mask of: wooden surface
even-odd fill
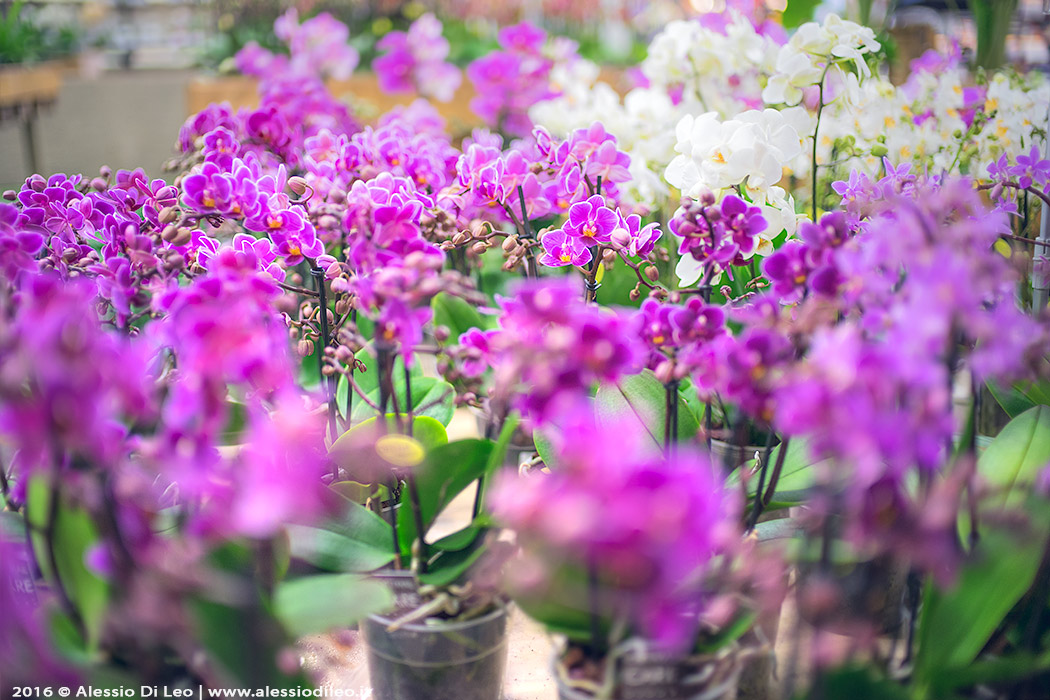
[[[62,70],[58,64],[44,63],[29,67],[13,66],[0,68],[0,108],[7,108],[24,104],[33,105],[51,102],[57,98],[62,82]]]

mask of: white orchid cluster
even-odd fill
[[[670,22],[651,42],[647,57],[640,68],[652,87],[677,96],[680,102],[691,113],[714,111],[725,119],[758,106],[765,77],[773,71],[780,44],[772,37],[759,33],[750,20],[741,14],[729,12],[723,26],[712,26],[696,20]]]
[[[873,79],[864,84],[853,105],[832,101],[826,109],[818,146],[820,163],[834,163],[833,172],[842,178],[855,168],[874,176],[882,166],[883,154],[893,163],[912,163],[918,171],[982,174],[984,166],[1006,152],[1011,158],[1043,142],[1050,99],[1050,81],[1036,71],[1024,77],[1005,70],[992,74],[985,86],[975,85],[968,72],[961,66],[949,69],[914,73],[905,85],[897,87],[882,79]],[[834,149],[850,138],[857,157],[845,157]],[[799,173],[808,172],[808,164],[799,163]]]
[[[782,104],[795,105],[801,102],[807,89],[821,84],[829,78],[856,90],[862,80],[872,75],[864,56],[880,49],[880,45],[871,29],[831,14],[821,23],[811,22],[801,25],[776,55],[775,69],[762,92],[762,98],[768,104]]]
[[[620,148],[630,154],[633,181],[622,188],[624,199],[641,214],[667,205],[676,188],[688,196],[707,188],[720,197],[733,191],[761,207],[770,225],[765,235],[793,234],[800,218],[785,185],[797,196],[810,188],[814,131],[819,104],[824,104],[816,148],[822,184],[847,177],[853,167],[878,176],[884,156],[895,164],[912,163],[917,171],[983,173],[983,166],[1005,152],[1014,157],[1044,139],[1050,83],[1038,72],[1023,77],[1009,71],[995,73],[980,87],[958,59],[914,73],[905,85],[896,86],[870,69],[868,60],[880,48],[872,30],[834,15],[802,26],[782,45],[740,15],[728,11],[719,21],[695,20],[670,22],[653,40],[641,69],[649,86],[634,89],[622,99],[610,85],[597,80],[598,68],[579,60],[559,82],[565,91],[560,98],[535,105],[529,116],[559,138],[599,120],[618,138]]]

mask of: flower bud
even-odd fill
[[[335,306],[335,310],[337,314],[344,315],[350,311],[351,307],[350,299],[347,297],[343,297],[336,301]]]
[[[488,248],[487,243],[483,241],[479,241],[474,243],[471,248],[473,252],[477,254],[481,254],[485,252]]]
[[[314,344],[312,340],[306,339],[301,339],[297,345],[297,351],[300,357],[307,357],[313,354],[314,350]]]
[[[179,228],[173,224],[167,224],[162,231],[161,236],[163,240],[170,242],[175,239],[178,234]]]
[[[641,297],[640,290],[636,287],[630,291],[629,295],[630,301],[636,301]]]
[[[103,165],[99,170],[100,176],[108,180],[111,176],[112,172],[111,168],[107,165]]]
[[[331,288],[333,292],[341,294],[347,292],[349,289],[349,281],[344,277],[339,276],[331,281]]]
[[[871,149],[871,154],[876,157],[883,157],[887,155],[889,151],[885,145],[881,144],[874,144]]]
[[[303,178],[299,176],[294,176],[289,179],[287,184],[290,190],[297,195],[301,196],[305,194],[309,188],[307,181]]]
[[[653,282],[659,281],[660,276],[660,272],[655,266],[651,265],[645,268],[644,273],[647,279]]]
[[[469,239],[469,235],[466,231],[461,231],[456,234],[451,239],[453,244],[458,246],[463,244]]]
[[[626,248],[630,243],[631,237],[628,231],[622,228],[617,228],[611,235],[611,241],[617,248]]]
[[[654,372],[656,377],[662,384],[666,384],[670,382],[674,379],[674,362],[668,359],[665,359],[659,363]]]
[[[192,235],[192,230],[187,227],[180,227],[177,231],[175,237],[170,242],[176,246],[183,246],[190,242]]]
[[[519,243],[516,235],[512,235],[506,238],[505,238],[501,246],[503,251],[508,253],[515,249]]]
[[[450,336],[450,330],[445,326],[438,326],[434,328],[433,333],[435,340],[442,343],[448,340]]]
[[[603,252],[602,261],[608,266],[613,265],[617,257],[617,253],[613,250],[609,249]]]
[[[98,191],[103,191],[107,189],[108,183],[103,178],[96,177],[91,180],[90,185],[92,188]]]
[[[990,198],[994,201],[1000,199],[1002,196],[1004,191],[1004,187],[1001,183],[997,183],[991,190],[989,194]]]
[[[171,224],[177,217],[178,213],[176,207],[170,206],[162,209],[158,215],[158,221],[163,225]]]
[[[10,201],[17,199],[17,193],[13,189],[8,189],[3,192],[3,199]]]
[[[345,201],[346,197],[346,193],[343,189],[339,188],[334,188],[329,191],[328,198],[329,201],[336,204],[339,204]]]

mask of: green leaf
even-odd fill
[[[639,374],[625,377],[616,385],[601,385],[595,398],[596,414],[600,422],[627,429],[626,426],[633,426],[643,437],[648,437],[658,449],[664,446],[666,406],[666,390],[653,372],[646,370]],[[694,413],[683,398],[678,393],[678,422],[677,437],[680,442],[694,439],[700,427]]]
[[[356,353],[356,359],[365,365],[366,370],[354,372],[354,382],[366,396],[377,391],[379,387],[378,374],[378,365],[374,349],[369,345]],[[404,381],[404,360],[399,354],[394,360],[393,375],[393,381],[396,387],[399,382],[403,385]],[[424,375],[419,362],[414,362],[410,369],[413,383]]]
[[[446,444],[429,451],[423,463],[413,471],[424,529],[428,530],[440,512],[461,492],[472,483],[486,474],[488,470],[493,443],[485,440],[469,439]],[[397,517],[398,535],[403,555],[409,556],[413,542],[417,536],[413,510],[406,495]]]
[[[444,425],[432,416],[414,416],[412,423],[412,438],[420,443],[425,451],[448,443],[448,437]],[[355,437],[370,430],[377,421],[377,416],[373,416],[350,428],[334,442],[329,451],[330,456],[335,459],[344,452],[354,452],[346,448],[352,445]],[[398,432],[398,416],[388,412],[387,417],[389,432]],[[347,466],[336,461],[342,468]]]
[[[908,700],[911,696],[901,685],[877,674],[871,667],[848,666],[827,672],[823,677],[823,691],[826,698],[847,698],[851,700]]]
[[[93,520],[83,509],[71,507],[60,501],[53,531],[53,546],[59,577],[66,592],[83,620],[89,650],[97,648],[110,595],[110,585],[89,571],[85,562],[86,553],[99,540]],[[46,479],[34,478],[28,485],[26,509],[28,521],[35,530],[32,537],[33,546],[40,569],[53,585],[54,578],[46,541],[42,533],[46,529],[47,517],[51,503],[51,490]]]
[[[992,381],[987,382],[987,386],[990,392],[1006,413],[1013,418],[1036,406],[1043,405],[1050,405],[1050,381],[1043,380],[1038,382],[1031,381],[1017,382],[1007,389]]]
[[[704,638],[698,641],[695,651],[699,653],[713,653],[738,640],[752,628],[758,614],[750,611],[735,616],[729,625],[720,630],[712,636]]]
[[[334,628],[350,626],[370,614],[379,613],[390,608],[394,602],[394,596],[389,586],[378,581],[347,574],[327,574],[306,577],[282,583],[277,587],[274,597],[274,610],[277,617],[291,635],[298,636],[321,633]]]
[[[484,537],[477,537],[468,547],[455,551],[442,551],[428,563],[428,572],[419,574],[419,579],[422,584],[441,587],[449,585],[460,579],[481,557],[488,550],[484,545]]]
[[[534,445],[538,454],[548,468],[557,469],[558,462],[555,448],[552,439],[546,432],[541,429],[533,429],[533,436]]]
[[[190,603],[190,608],[195,627],[194,638],[201,643],[207,655],[209,666],[220,672],[224,683],[234,687],[304,688],[310,685],[301,671],[290,676],[282,673],[276,663],[261,661],[276,659],[280,650],[291,645],[292,641],[284,628],[260,601],[238,607],[199,597]],[[252,592],[255,588],[250,580],[240,580],[242,590]]]
[[[431,305],[433,312],[433,322],[435,326],[446,326],[450,332],[450,338],[455,339],[472,328],[485,328],[484,318],[476,308],[464,299],[441,292],[433,298]]]
[[[966,688],[978,685],[998,684],[1019,681],[1050,670],[1050,650],[1038,656],[1025,652],[1017,652],[1005,657],[979,659],[964,668],[945,669],[934,678],[932,684],[938,697],[956,688]]]
[[[470,525],[448,535],[430,544],[432,549],[446,551],[461,551],[471,546],[483,532],[485,528],[477,522]]]
[[[328,571],[367,572],[380,568],[393,560],[393,536],[390,524],[375,513],[354,502],[332,494],[339,509],[338,515],[326,521],[320,527],[292,524],[286,526],[290,544],[291,556]]]
[[[1020,488],[1033,482],[1041,468],[1050,462],[1050,406],[1037,406],[1012,419],[978,459],[978,471],[992,485],[1003,490],[1000,504],[1004,506],[1016,502],[1023,497],[1026,489]]]
[[[819,4],[821,0],[788,0],[787,4],[782,16],[782,23],[785,28],[789,29],[797,27],[807,22],[812,20],[814,11]]]
[[[791,502],[797,502],[803,499],[798,497],[809,491],[815,483],[815,466],[821,462],[813,460],[808,443],[804,438],[794,437],[789,441],[773,500]],[[783,444],[775,446],[770,454],[770,470],[772,470],[779,456]],[[753,489],[757,488],[757,479],[752,478],[749,486],[753,495]]]
[[[413,412],[417,415],[429,416],[446,426],[450,423],[454,413],[455,393],[454,387],[450,383],[438,378],[418,376],[413,376],[411,382]],[[375,415],[375,411],[365,401],[356,401],[353,406],[351,422],[363,421]],[[403,375],[400,381],[394,381],[394,390],[401,412],[406,413],[407,393]],[[379,393],[377,389],[368,394],[369,398],[374,404],[379,405]],[[387,407],[393,409],[393,401]]]
[[[1007,614],[1020,600],[1031,586],[1038,568],[1044,543],[1041,539],[1028,534],[987,527],[983,530],[980,545],[963,567],[953,588],[944,592],[932,583],[927,585],[917,631],[919,645],[915,665],[915,679],[922,684],[935,684],[941,674],[966,667],[974,660]]]

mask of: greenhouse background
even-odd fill
[[[112,167],[160,166],[170,154],[171,136],[184,119],[221,93],[197,88],[200,83],[230,71],[230,59],[239,47],[253,38],[273,47],[272,22],[287,3],[272,1],[129,0],[125,3],[87,0],[34,0],[20,3],[3,0],[0,7],[11,24],[10,10],[20,6],[22,21],[38,28],[48,38],[40,48],[22,45],[11,30],[0,56],[3,64],[33,63],[52,58],[62,61],[60,98],[39,111],[33,139],[38,171],[93,171],[105,162]],[[446,34],[455,39],[453,61],[462,65],[494,45],[498,24],[523,18],[582,42],[584,55],[602,65],[622,67],[638,61],[650,39],[666,21],[716,9],[719,1],[657,2],[456,2],[438,3],[364,2],[308,3],[309,12],[329,10],[353,27],[352,44],[365,52],[360,69],[368,66],[368,54],[381,34],[432,8],[446,21]],[[977,45],[971,15],[952,2],[898,2],[892,22],[899,32],[919,31],[921,46],[953,36],[970,49]],[[1009,61],[1038,68],[1050,63],[1041,0],[1020,0],[1007,43]],[[11,187],[33,171],[20,115],[6,101],[0,129],[0,184]],[[846,1],[821,2],[815,13],[843,12]],[[475,117],[464,109],[466,121]]]
[[[1050,700],[1050,0],[432,0],[0,0],[0,698],[325,697],[432,700]]]

